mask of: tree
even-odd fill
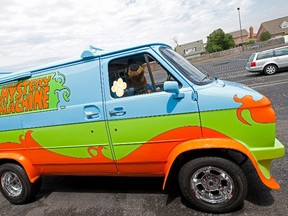
[[[266,41],[270,39],[271,38],[271,34],[267,31],[266,32],[262,32],[260,35],[260,40],[262,41]]]
[[[232,35],[228,34],[225,34],[223,30],[220,28],[218,29],[213,31],[207,38],[207,40],[206,51],[210,53],[225,50],[230,49],[230,48],[235,46],[234,39],[233,41]]]
[[[177,47],[179,44],[178,43],[178,39],[176,35],[174,38],[173,36],[173,40]]]

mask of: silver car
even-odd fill
[[[269,75],[275,74],[278,70],[288,68],[288,46],[283,46],[285,47],[276,48],[259,52],[255,53],[252,54],[249,59],[247,63],[246,70],[250,72],[258,72],[263,73]]]

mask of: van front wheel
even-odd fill
[[[263,70],[264,74],[268,75],[272,75],[276,73],[278,68],[277,67],[276,65],[271,64],[266,66],[265,65],[264,72]]]
[[[0,188],[1,192],[6,199],[10,202],[14,204],[23,204],[29,202],[32,197],[37,193],[37,189],[39,192],[40,184],[40,179],[35,182],[34,184],[30,183],[30,182],[26,173],[24,169],[20,166],[16,164],[12,164],[8,163],[0,166],[0,173],[1,183]]]
[[[215,213],[222,213],[229,212],[242,206],[247,193],[247,181],[245,175],[238,165],[226,159],[215,157],[202,157],[190,161],[183,165],[178,175],[179,184],[181,191],[185,199],[193,206],[201,211]]]

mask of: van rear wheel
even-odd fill
[[[29,179],[24,169],[20,166],[16,164],[7,163],[0,166],[0,178],[1,182],[0,186],[0,190],[4,197],[10,202],[14,204],[23,204],[29,202],[34,195],[39,191],[41,184],[41,180],[39,179],[34,183],[30,183]]]
[[[271,64],[266,66],[265,65],[264,72],[263,70],[264,74],[269,75],[271,75],[276,73],[278,68],[277,67],[276,65]]]
[[[218,213],[223,213],[232,211],[242,206],[247,193],[247,181],[245,176],[240,167],[231,161],[223,158],[213,157],[202,157],[190,161],[184,164],[179,173],[178,179],[181,191],[185,199],[195,208],[205,212]]]

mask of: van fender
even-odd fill
[[[1,153],[0,156],[0,161],[3,160],[11,160],[15,161],[21,165],[24,169],[31,183],[34,183],[40,176],[40,172],[33,166],[31,162],[28,158],[22,154],[18,153]]]
[[[207,149],[220,149],[235,150],[241,152],[249,158],[262,182],[268,187],[275,190],[280,189],[280,185],[277,182],[272,176],[266,177],[264,175],[260,169],[258,164],[255,158],[248,148],[242,144],[232,139],[226,138],[209,138],[207,139],[203,139],[189,140],[182,143],[173,148],[168,157],[164,169],[164,176],[165,176],[162,188],[164,190],[171,168],[176,158],[180,155],[185,152],[196,150]]]

